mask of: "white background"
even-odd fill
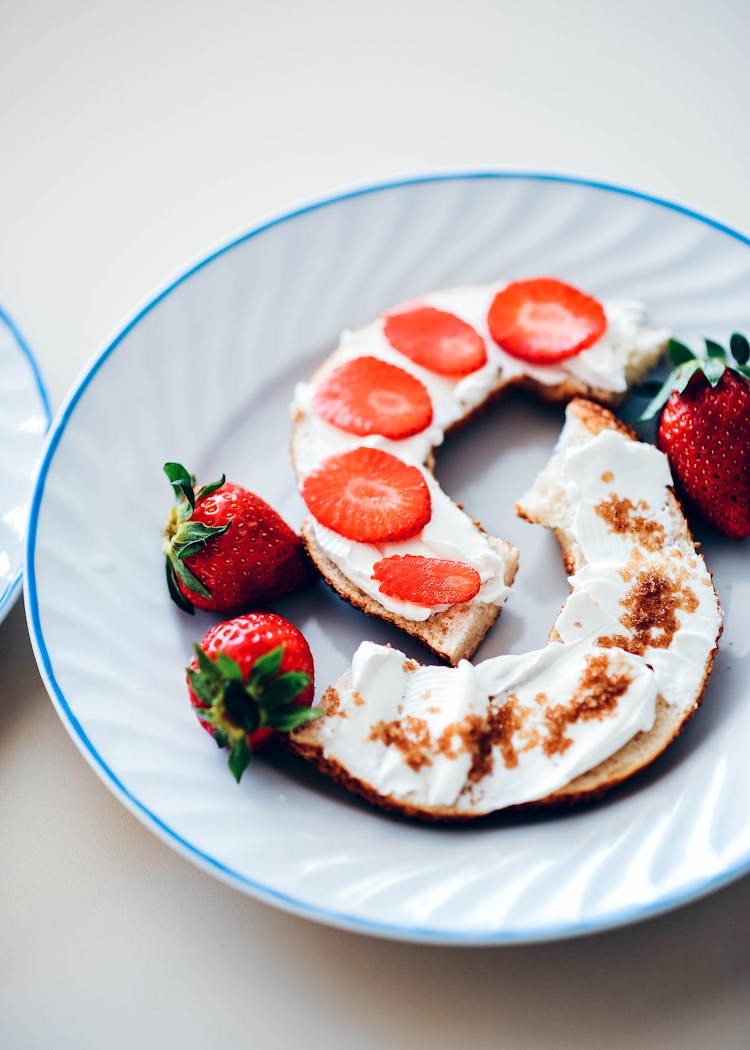
[[[661,194],[750,231],[748,104],[750,100],[750,8],[744,0],[603,2],[359,0],[83,3],[0,0],[0,300],[21,326],[42,364],[56,406],[84,363],[167,276],[230,235],[293,203],[353,183],[436,168],[539,169],[597,177]],[[0,629],[3,718],[0,722],[0,1046],[4,1048],[251,1047],[401,1048],[746,1047],[750,1042],[750,882],[747,878],[711,898],[640,926],[558,945],[506,949],[456,950],[399,945],[336,932],[272,911],[215,882],[170,851],[122,808],[87,767],[62,728],[39,682],[19,605]]]

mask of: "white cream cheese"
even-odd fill
[[[589,349],[555,366],[535,367],[505,354],[491,339],[486,319],[493,297],[506,285],[498,284],[462,287],[427,295],[418,302],[454,313],[476,329],[485,341],[488,359],[484,367],[456,381],[424,369],[394,349],[385,337],[382,318],[355,331],[344,331],[339,345],[310,382],[297,385],[292,408],[296,421],[293,445],[295,467],[300,481],[330,456],[361,446],[378,447],[418,467],[426,462],[432,449],[442,443],[446,429],[485,401],[495,389],[524,375],[548,385],[572,379],[615,393],[627,390],[627,375],[633,361],[654,360],[662,350],[669,332],[643,327],[644,307],[634,302],[606,302],[607,329],[601,339]],[[459,560],[474,567],[483,583],[473,601],[503,605],[509,592],[504,583],[507,553],[476,527],[472,521],[447,498],[430,474],[425,474],[432,494],[433,518],[419,537],[405,543],[376,546],[349,541],[314,522],[315,538],[321,549],[345,576],[391,612],[411,621],[423,621],[448,606],[420,606],[383,595],[372,575],[373,566],[379,559],[394,554],[413,554]],[[431,426],[421,433],[397,442],[378,435],[362,437],[341,431],[321,419],[313,409],[314,391],[322,379],[342,363],[363,356],[373,356],[405,369],[421,381],[431,397],[434,416]]]

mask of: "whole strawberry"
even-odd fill
[[[238,612],[282,596],[304,585],[310,579],[310,565],[301,539],[266,502],[244,488],[221,479],[194,490],[194,479],[180,463],[166,463],[163,467],[177,498],[165,524],[163,548],[166,558],[167,583],[171,597],[185,612],[193,613],[194,607],[221,612]]]
[[[314,692],[314,672],[312,655],[304,637],[295,626],[274,613],[251,613],[213,626],[195,648],[196,657],[187,669],[188,692],[200,723],[212,736],[219,747],[229,747],[229,767],[238,783],[253,754],[278,732],[288,732],[307,721],[320,716],[323,710],[310,708]]]
[[[747,363],[750,356],[750,345],[745,337],[735,333],[730,339],[731,355],[716,342],[706,339],[707,357],[697,357],[689,348],[674,340],[670,340],[669,353],[676,367],[640,419],[649,418],[664,405],[657,429],[657,445],[667,456],[681,491],[719,532],[733,539],[742,539],[750,535],[750,370]]]

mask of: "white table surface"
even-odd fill
[[[750,229],[748,105],[750,98],[750,8],[745,0],[633,0],[629,3],[480,0],[316,0],[68,2],[64,0],[0,0],[0,299],[22,328],[41,362],[56,406],[83,365],[158,284],[208,248],[294,202],[353,183],[431,169],[494,167],[582,174],[644,189],[700,209],[746,232]],[[123,808],[87,767],[59,722],[37,676],[20,603],[0,628],[3,711],[0,735],[0,1046],[7,1050],[119,1047],[397,1048],[746,1047],[750,1044],[750,882],[747,878],[701,902],[635,927],[554,945],[478,950],[407,946],[337,932],[274,911],[220,884],[173,853]]]

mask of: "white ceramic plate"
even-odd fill
[[[255,761],[238,788],[228,773],[225,757],[198,727],[186,699],[182,669],[211,618],[184,616],[170,603],[164,583],[159,533],[171,494],[160,464],[176,457],[201,477],[225,473],[259,492],[296,525],[303,516],[287,454],[291,390],[329,351],[342,327],[362,324],[392,304],[442,286],[538,274],[556,274],[602,297],[631,296],[647,301],[651,319],[690,341],[750,329],[750,240],[682,208],[614,187],[548,176],[485,174],[425,178],[364,189],[301,209],[252,231],[205,259],[156,297],[103,352],[84,375],[54,424],[33,500],[28,553],[28,617],[36,654],[50,694],[76,743],[106,784],[154,831],[195,863],[254,897],[323,922],[393,938],[463,944],[532,941],[573,935],[639,919],[705,893],[750,868],[750,792],[747,610],[750,600],[747,548],[704,536],[728,619],[722,647],[703,707],[676,745],[645,774],[598,806],[554,816],[492,819],[463,829],[424,827],[393,820],[358,802],[294,761]],[[541,646],[567,588],[552,536],[515,518],[513,502],[546,459],[561,425],[562,412],[516,398],[505,402],[440,452],[437,469],[445,488],[489,528],[519,545],[522,566],[512,599],[478,656]],[[425,655],[397,632],[352,610],[321,585],[276,607],[305,631],[315,656],[319,691],[339,675],[362,638],[394,642],[416,656]]]
[[[0,307],[0,623],[5,619],[20,591],[29,502],[32,487],[50,418],[49,403],[38,366],[20,333],[8,315]]]

